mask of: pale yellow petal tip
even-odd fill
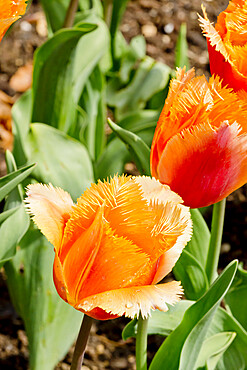
[[[176,193],[171,190],[169,186],[165,184],[161,184],[159,180],[153,177],[152,178],[148,176],[135,176],[137,177],[133,177],[134,181],[140,186],[143,193],[144,198],[149,202],[147,203],[156,202],[162,204],[166,203],[167,201],[171,201],[177,204],[183,203],[183,201],[181,197]]]
[[[151,316],[151,311],[157,309],[164,312],[168,310],[167,304],[173,305],[179,301],[183,294],[183,289],[180,284],[180,282],[174,281],[164,284],[127,288],[125,288],[101,293],[87,298],[77,305],[75,308],[83,311],[88,312],[97,307],[102,309],[107,313],[114,315],[123,316],[123,315],[132,319],[141,315],[144,319]]]

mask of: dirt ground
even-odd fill
[[[188,31],[187,38],[189,46],[189,57],[191,66],[195,66],[197,74],[205,73],[209,75],[208,57],[205,38],[201,34],[197,18],[197,12],[201,13],[201,0],[135,0],[130,1],[121,26],[121,30],[128,41],[135,35],[143,34],[147,42],[147,53],[154,58],[174,67],[174,54],[179,28],[182,22],[186,22]],[[13,29],[3,41],[0,47],[0,89],[11,96],[15,100],[20,94],[10,86],[11,76],[22,66],[33,59],[34,50],[46,40],[44,19],[39,4],[35,2],[24,19],[14,25]],[[121,341],[121,331],[129,320],[122,318],[116,320],[94,323],[85,356],[83,370],[119,369],[128,370],[135,369],[134,342],[131,338],[128,342]],[[0,369],[5,370],[9,369],[22,370],[28,369],[28,344],[22,321],[15,312],[10,301],[4,279],[4,275],[1,275],[0,282]],[[246,249],[247,233],[246,227],[247,215],[247,188],[243,187],[230,196],[227,201],[225,228],[220,265],[223,266],[236,257],[247,267],[247,253]],[[215,21],[217,16],[228,4],[228,0],[209,0],[204,1],[210,20]],[[148,356],[150,360],[164,339],[157,336],[149,336]],[[72,355],[72,349],[61,363],[55,369],[69,369]],[[4,162],[0,159],[0,174],[4,172]],[[207,217],[209,221],[211,216],[210,211]],[[0,147],[1,145],[1,130],[0,132]]]

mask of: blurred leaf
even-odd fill
[[[13,106],[12,111],[12,116],[14,124],[13,126],[14,142],[13,154],[18,166],[25,165],[27,160],[26,155],[24,151],[25,141],[29,130],[29,126],[31,121],[32,105],[32,98],[31,89],[25,93],[17,100]]]
[[[125,144],[124,144],[120,139],[116,138],[110,142],[105,148],[103,152],[94,166],[95,170],[95,178],[103,180],[111,176],[113,177],[116,174],[122,174],[124,171],[124,167],[125,163],[129,160],[130,162],[130,156]]]
[[[79,6],[80,10],[84,12],[88,10],[90,10],[94,12],[99,16],[102,18],[103,18],[103,8],[101,0],[79,0]]]
[[[72,82],[73,86],[73,97],[75,102],[78,103],[79,100],[86,82],[89,76],[92,72],[97,64],[107,51],[109,44],[109,31],[105,23],[99,18],[92,15],[84,18],[83,22],[89,22],[98,27],[93,31],[82,37],[78,43],[76,50],[74,65],[73,70]]]
[[[4,263],[15,255],[17,245],[23,236],[26,232],[29,226],[29,217],[25,211],[24,206],[22,202],[22,195],[17,185],[22,181],[30,174],[33,169],[35,165],[28,166],[23,169],[19,170],[20,172],[16,171],[16,166],[13,155],[7,151],[6,154],[6,158],[7,170],[12,172],[8,175],[0,179],[0,194],[7,186],[8,190],[8,196],[4,206],[4,211],[1,215],[0,234],[0,267],[2,267]],[[7,178],[17,173],[18,172],[20,174],[16,177],[11,179],[5,186],[1,186],[1,182],[5,183],[6,179]],[[2,179],[5,179],[3,182]]]
[[[54,257],[53,248],[41,234],[38,230],[30,230],[25,236],[21,242],[20,249],[14,258],[9,262],[5,264],[5,268],[7,276],[7,282],[11,298],[17,311],[23,319],[29,343],[30,359],[30,366],[31,370],[53,370],[58,361],[65,356],[73,342],[78,331],[82,314],[71,307],[61,299],[55,290],[52,275],[52,265]]]
[[[66,14],[66,12],[70,2],[70,0],[40,0],[40,2],[44,10],[46,17],[49,30],[54,33],[55,32],[59,30],[63,26]]]
[[[31,125],[30,132],[28,136],[26,151],[29,159],[30,157],[38,163],[37,168],[34,170],[33,175],[38,181],[45,183],[51,182],[54,186],[59,186],[70,193],[74,200],[94,181],[92,165],[86,148],[79,142],[71,138],[62,132],[45,124],[36,123]]]
[[[155,129],[157,124],[157,121],[159,117],[159,113],[155,110],[145,110],[147,109],[143,110],[132,112],[120,121],[119,121],[118,125],[121,127],[134,133],[140,133],[140,131],[147,129]]]
[[[75,103],[72,98],[73,92],[73,86],[75,82],[73,79],[75,50],[78,42],[85,34],[94,30],[97,26],[93,24],[84,23],[73,29],[64,29],[58,32],[49,40],[41,46],[35,54],[33,80],[33,101],[32,122],[40,122],[49,124],[66,132],[68,132],[75,119],[76,109]]]
[[[175,67],[179,67],[183,68],[185,65],[187,71],[190,67],[188,56],[188,46],[186,37],[187,29],[186,23],[182,23],[180,27],[178,38],[176,45],[175,58]]]
[[[136,63],[145,57],[146,51],[146,42],[144,36],[140,35],[137,36],[132,38],[129,45],[129,49],[127,53],[121,57],[121,63],[119,71],[119,75],[121,82],[126,83],[129,81],[131,72],[134,68]]]
[[[109,20],[107,20],[107,23],[110,24],[111,44],[112,53],[113,65],[117,66],[116,54],[115,47],[116,47],[117,35],[118,28],[125,10],[128,2],[128,0],[123,0],[119,1],[117,0],[113,0],[112,2],[113,6],[111,15]],[[109,0],[104,0],[105,4],[105,10],[110,9],[106,6],[109,2]],[[107,19],[109,15],[105,15],[105,19]]]
[[[174,273],[177,280],[181,280],[185,292],[185,296],[189,299],[195,300],[199,298],[204,294],[208,287],[208,280],[205,271],[207,254],[209,245],[210,235],[207,225],[201,214],[197,209],[191,210],[191,215],[193,223],[193,233],[191,241],[187,244],[182,253],[173,270]]]
[[[204,340],[208,329],[216,310],[231,284],[237,268],[237,261],[232,261],[225,269],[205,294],[193,305],[185,312],[183,319],[179,326],[169,335],[157,352],[150,366],[149,370],[161,369],[164,363],[165,363],[168,370],[186,369],[191,370],[193,369]]]
[[[180,324],[183,318],[185,311],[195,302],[193,301],[186,300],[182,300],[173,306],[169,306],[168,311],[164,312],[157,310],[153,311],[150,318],[148,320],[148,335],[157,334],[167,336]],[[124,340],[126,340],[131,337],[136,337],[137,331],[137,319],[134,319],[127,324],[122,332],[122,336]]]
[[[84,135],[84,141],[93,160],[97,160],[102,151],[104,147],[105,141],[105,133],[106,111],[106,106],[104,96],[104,79],[99,67],[97,65],[87,81],[81,98],[79,103],[81,108],[87,113],[87,120]]]
[[[146,57],[140,64],[131,82],[125,87],[119,90],[119,83],[113,79],[108,85],[107,92],[107,101],[109,105],[116,108],[116,116],[118,120],[122,119],[126,114],[130,114],[133,111],[139,110],[145,107],[146,102],[157,92],[165,88],[170,80],[170,68],[166,65],[154,61],[151,57]]]
[[[230,289],[225,298],[226,303],[230,309],[232,314],[239,322],[246,331],[247,329],[247,271],[243,269],[239,266],[235,277],[232,285]]]
[[[236,332],[222,332],[224,333],[219,333],[212,336],[205,340],[202,346],[196,363],[195,368],[205,368],[209,370],[214,370],[218,362],[226,350],[232,343],[236,336]]]
[[[31,165],[24,167],[5,176],[1,178],[0,179],[0,201],[2,201],[4,197],[8,194],[20,183],[33,171],[35,164],[31,164]]]
[[[150,148],[142,141],[140,137],[133,133],[122,128],[109,119],[108,118],[108,123],[110,127],[116,134],[127,146],[130,152],[133,157],[138,168],[141,173],[144,174],[149,175],[150,173]]]

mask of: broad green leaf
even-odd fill
[[[107,94],[107,100],[109,105],[116,108],[117,119],[120,120],[127,114],[133,111],[139,110],[144,108],[148,100],[156,93],[164,89],[167,85],[170,79],[170,68],[167,66],[159,62],[155,62],[152,58],[146,57],[140,64],[131,82],[125,87],[119,90],[119,85],[114,80],[108,85]]]
[[[118,125],[125,129],[134,133],[138,133],[138,134],[143,130],[150,129],[154,130],[157,124],[157,121],[159,117],[159,113],[155,110],[148,110],[144,110],[136,111],[128,115],[118,123]]]
[[[193,305],[187,310],[181,323],[167,338],[157,352],[150,366],[150,370],[162,369],[162,364],[166,364],[166,368],[170,370],[178,370],[176,369],[190,370],[194,369],[195,364],[209,326],[220,303],[230,286],[234,277],[237,267],[237,261],[232,261],[217,279],[206,293]]]
[[[214,370],[218,362],[226,350],[232,343],[236,336],[236,332],[223,332],[214,335],[210,337],[204,341],[202,346],[196,363],[195,368],[202,368],[204,367],[209,370]]]
[[[19,207],[17,205],[17,207],[9,209],[6,211],[0,213],[0,225],[3,222],[10,216],[14,213],[16,212]]]
[[[239,266],[235,277],[232,285],[230,289],[225,298],[226,303],[230,309],[232,314],[239,322],[246,331],[247,329],[247,271],[243,269]]]
[[[86,148],[79,142],[71,138],[62,132],[54,128],[44,124],[34,123],[31,126],[26,145],[26,151],[28,155],[28,158],[35,160],[37,162],[37,166],[33,173],[33,175],[37,181],[45,183],[51,182],[54,186],[59,186],[70,193],[74,200],[94,181],[92,165]]]
[[[53,248],[41,234],[38,230],[31,229],[22,240],[20,244],[20,249],[14,258],[5,265],[5,269],[7,276],[7,282],[11,298],[19,315],[23,318],[25,327],[29,342],[30,360],[30,370],[53,370],[58,361],[64,357],[72,344],[78,331],[82,317],[82,314],[71,307],[60,298],[55,289],[52,277],[52,268],[54,256]]]
[[[26,232],[29,226],[29,217],[25,211],[24,206],[22,202],[22,194],[20,190],[17,185],[8,193],[7,199],[5,202],[3,215],[9,214],[7,218],[2,217],[2,222],[0,226],[0,267],[2,267],[4,263],[15,255],[17,245],[23,236]],[[7,169],[9,173],[11,171],[10,175],[17,172],[14,158],[10,151],[6,151],[6,159]],[[25,178],[33,169],[34,165],[30,166],[32,167],[23,172],[22,171],[22,175],[26,174]]]
[[[191,241],[187,244],[182,253],[173,270],[174,273],[177,280],[181,280],[185,292],[185,296],[189,299],[195,300],[199,298],[204,294],[208,287],[208,280],[205,271],[206,261],[208,250],[210,237],[210,233],[206,224],[201,214],[197,209],[191,210],[191,215],[193,223],[193,233]]]
[[[35,166],[35,164],[31,164],[31,165],[26,166],[17,170],[1,178],[0,179],[0,201],[2,201],[5,196],[9,193],[30,174],[33,170]]]
[[[13,106],[12,110],[13,126],[14,141],[13,154],[18,166],[22,166],[26,164],[27,159],[24,151],[25,141],[29,130],[29,126],[31,121],[32,105],[32,97],[31,90],[28,90],[17,100]]]
[[[104,79],[102,73],[97,65],[87,81],[81,98],[79,104],[86,114],[86,124],[82,141],[85,142],[90,155],[93,160],[97,160],[99,156],[102,152],[104,147],[105,141],[105,133],[106,111],[106,106],[104,96]]]
[[[186,40],[186,38],[187,28],[186,23],[182,23],[180,27],[178,39],[176,44],[175,61],[175,67],[179,67],[183,68],[185,66],[188,71],[189,67],[188,50],[187,38]]]
[[[225,352],[217,365],[216,370],[230,370],[235,369],[242,370],[246,369],[247,363],[247,350],[246,352],[247,344],[247,333],[237,320],[220,307],[219,307],[217,311],[209,328],[207,335],[209,337],[217,333],[228,331],[234,332],[237,334],[235,340]]]
[[[73,79],[75,51],[79,40],[84,37],[87,33],[93,31],[97,26],[94,24],[84,23],[73,29],[64,29],[58,32],[50,39],[39,48],[35,55],[34,61],[33,84],[33,99],[32,122],[40,122],[49,124],[67,133],[74,122],[76,117],[76,103],[73,99],[73,94],[75,82]]]
[[[199,261],[190,253],[185,249],[173,269],[176,279],[181,281],[187,299],[195,300],[202,296],[207,290],[209,285],[205,271]]]
[[[17,209],[17,210],[1,223],[0,228],[0,267],[2,267],[5,262],[10,259],[15,255],[17,245],[22,238],[25,234],[28,229],[29,225],[29,217],[26,212],[23,203]]]
[[[79,100],[86,82],[88,78],[96,66],[107,51],[109,47],[109,31],[105,23],[99,18],[93,15],[84,18],[84,22],[90,22],[98,27],[93,31],[82,37],[78,43],[76,50],[73,71],[72,79],[73,89],[73,99],[77,104]]]
[[[95,178],[102,180],[108,178],[117,174],[122,174],[124,171],[124,166],[126,162],[131,160],[130,156],[125,144],[117,138],[113,139],[105,148],[98,160],[94,165],[95,173]]]
[[[173,306],[169,306],[168,312],[162,312],[158,310],[153,311],[150,318],[148,320],[148,335],[157,334],[167,336],[179,325],[183,318],[185,311],[195,302],[193,301],[186,300],[182,300]],[[136,337],[137,329],[137,319],[134,319],[127,324],[122,333],[123,340],[125,340],[131,337]]]
[[[149,175],[150,173],[150,149],[140,137],[133,133],[124,129],[117,125],[109,119],[108,118],[108,123],[111,128],[116,134],[127,146],[130,151],[130,152],[133,157],[140,172],[144,174]]]

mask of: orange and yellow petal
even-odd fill
[[[0,0],[0,41],[1,41],[8,28],[25,13],[26,8],[27,4],[25,0]]]
[[[27,210],[31,215],[35,223],[41,231],[54,246],[58,252],[63,236],[65,226],[72,212],[73,206],[73,201],[68,193],[60,188],[56,188],[51,185],[36,184],[32,184],[27,187],[27,197],[25,200]]]
[[[180,282],[174,281],[169,283],[156,285],[141,286],[114,290],[91,296],[84,299],[75,306],[76,309],[80,310],[90,316],[93,315],[93,317],[102,319],[102,312],[101,317],[97,317],[95,309],[100,309],[111,315],[121,316],[124,315],[133,319],[136,315],[138,318],[140,314],[144,319],[150,316],[152,310],[158,309],[162,311],[167,311],[168,309],[167,304],[172,305],[179,301],[183,293],[183,291]],[[110,318],[106,315],[105,319]]]
[[[241,129],[237,123],[229,125],[226,121],[219,128],[215,128],[208,124],[201,124],[189,130],[185,130],[180,134],[174,136],[168,143],[161,157],[158,168],[158,174],[160,181],[167,184],[184,199],[184,203],[192,208],[196,208],[206,206],[222,200],[234,190],[246,183],[247,179],[247,174],[246,170],[247,162],[247,135],[239,133]]]

